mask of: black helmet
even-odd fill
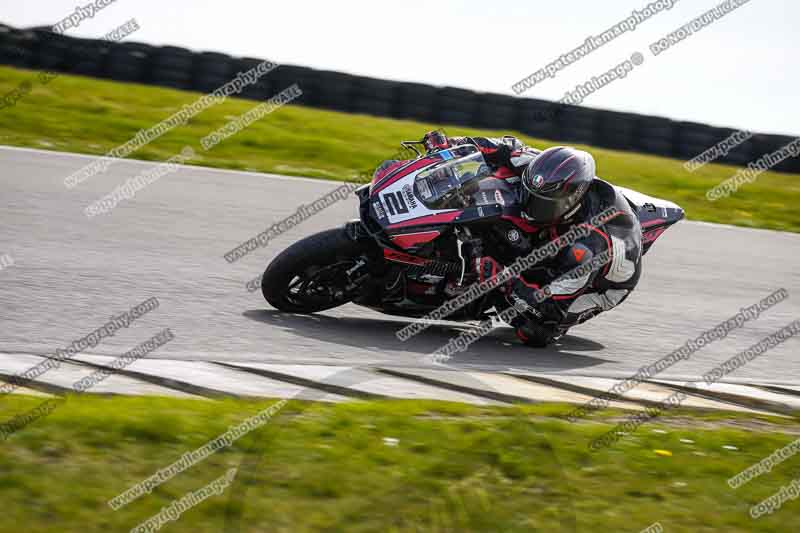
[[[528,219],[536,223],[548,225],[558,223],[574,214],[595,176],[596,165],[594,159],[589,153],[569,147],[553,147],[544,151],[524,169],[521,181],[520,196],[522,208]]]

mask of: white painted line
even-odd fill
[[[25,152],[40,155],[55,157],[86,159],[94,161],[98,159],[105,160],[109,160],[117,164],[131,164],[149,166],[156,166],[163,163],[158,161],[149,161],[133,159],[125,159],[113,158],[102,156],[55,151],[20,147],[0,146],[0,153],[4,151],[12,151]],[[335,185],[341,182],[337,180],[328,180],[304,177],[286,176],[278,174],[265,173],[208,167],[196,165],[178,165],[187,169],[222,173],[223,174],[234,174],[243,176],[290,181],[302,181],[316,183],[325,183]],[[101,176],[106,173],[101,173],[96,176]]]

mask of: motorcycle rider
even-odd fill
[[[564,247],[556,255],[537,264],[509,282],[504,289],[508,302],[523,311],[513,319],[511,324],[522,343],[543,348],[571,328],[615,307],[624,301],[637,285],[641,273],[642,235],[638,217],[628,200],[610,184],[597,178],[595,161],[589,153],[569,147],[560,146],[541,151],[526,146],[516,138],[509,136],[498,139],[479,137],[448,137],[438,130],[425,135],[423,142],[429,152],[464,144],[473,144],[482,152],[486,161],[495,171],[494,176],[505,180],[516,188],[526,227],[530,228],[526,236],[534,247],[540,247],[560,237],[576,226],[588,226],[589,234]],[[482,257],[475,260],[480,282],[490,278],[503,268],[493,257]],[[571,271],[592,261],[594,257],[602,258],[605,264],[599,268],[572,276]],[[613,213],[602,224],[591,226],[590,219],[613,207]]]

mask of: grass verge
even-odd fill
[[[176,500],[222,476],[228,468],[239,468],[236,480],[226,491],[186,511],[168,530],[200,532],[223,531],[228,504],[242,515],[241,531],[319,532],[516,531],[639,531],[658,521],[666,531],[706,532],[785,531],[800,521],[800,502],[786,502],[781,510],[755,521],[748,516],[749,509],[800,475],[796,461],[792,459],[734,492],[725,480],[797,438],[800,428],[796,420],[723,413],[692,414],[689,410],[641,428],[611,448],[590,453],[586,443],[610,428],[620,412],[601,413],[591,420],[572,424],[552,416],[568,410],[564,405],[481,407],[430,401],[374,401],[332,405],[290,401],[267,424],[119,510],[113,512],[107,501],[273,403],[269,401],[215,401],[151,398],[73,396],[48,415],[11,435],[2,445],[0,456],[0,500],[4,505],[0,531],[17,531],[22,523],[27,531],[121,531],[133,528]],[[3,420],[27,411],[42,403],[42,398],[14,395],[2,399]]]
[[[258,104],[248,100],[232,99],[206,111],[131,155],[137,159],[163,161],[180,152],[182,146],[191,145],[201,155],[192,162],[205,166],[344,180],[371,169],[397,152],[400,140],[417,139],[438,125],[324,111],[296,106],[287,106],[264,118],[207,152],[200,149],[198,140]],[[0,66],[0,95],[12,91],[23,81],[32,81],[33,90],[13,106],[0,110],[0,144],[91,154],[103,154],[133,138],[139,130],[149,128],[198,98],[199,94],[153,87],[62,75],[45,86],[37,82],[35,72]],[[705,191],[737,173],[737,167],[711,164],[691,174],[677,160],[583,146],[596,156],[599,175],[613,182],[649,194],[673,200],[685,208],[690,219],[746,226],[800,232],[800,213],[795,207],[800,201],[800,176],[768,172],[727,199],[711,202],[706,200]],[[450,134],[499,135],[513,133],[453,127],[445,127]],[[547,147],[558,143],[517,134],[525,142],[538,147]]]

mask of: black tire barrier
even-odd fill
[[[279,66],[274,70],[266,75],[270,80],[272,93],[269,97],[279,93],[292,85],[297,84],[302,92],[292,103],[309,106],[319,106],[320,101],[318,72],[311,68],[285,64]]]
[[[729,136],[734,130],[690,122],[679,122],[664,118],[565,105],[556,102],[405,82],[397,82],[291,65],[282,65],[245,88],[239,96],[261,102],[296,83],[304,94],[294,102],[307,106],[448,125],[521,132],[536,138],[557,143],[579,143],[688,160],[702,153]],[[169,46],[158,47],[134,42],[115,43],[56,35],[44,28],[21,30],[0,24],[0,64],[23,68],[36,68],[208,93],[232,80],[237,74],[251,69],[264,60],[253,58],[236,58],[216,52],[196,53],[184,48]],[[790,143],[795,138],[779,135],[757,135],[718,158],[717,162],[743,166]],[[800,173],[800,158],[791,158],[775,166],[776,171]]]
[[[35,56],[35,64],[36,68],[46,70],[69,70],[70,50],[74,48],[77,44],[72,39],[43,30],[34,30],[39,43]]]
[[[567,106],[555,102],[533,99],[522,99],[522,103],[518,106],[519,118],[519,128],[524,133],[539,138],[553,141],[557,140],[558,132],[558,126],[561,115],[565,112]]]
[[[444,87],[438,91],[437,98],[438,122],[443,124],[458,125],[465,125],[474,124],[475,113],[477,101],[476,93],[467,90],[449,87]]]
[[[740,166],[745,166],[754,159],[753,143],[748,140],[732,149],[727,155],[721,158],[720,162]]]
[[[676,148],[675,155],[683,159],[690,159],[695,157],[710,148],[723,139],[714,129],[697,123],[689,122],[678,122],[675,124],[676,132]]]
[[[795,138],[786,136],[776,135],[763,135],[759,134],[753,136],[751,140],[753,147],[752,161],[756,161],[763,156],[776,151],[793,142]],[[782,172],[790,172],[798,167],[797,163],[800,158],[793,158],[791,157],[774,166],[771,170]]]
[[[32,59],[32,54],[28,51],[11,44],[0,44],[0,64],[4,64],[24,68],[30,66]]]
[[[396,118],[416,120],[426,122],[436,122],[436,107],[437,89],[431,86],[414,83],[403,82],[398,84],[396,93],[398,98],[395,113]]]
[[[634,141],[634,150],[669,157],[677,157],[677,131],[676,123],[672,120],[660,117],[646,116],[640,116],[637,121],[636,134]]]
[[[104,71],[109,51],[109,47],[96,45],[92,40],[80,39],[76,46],[70,48],[67,57],[67,64],[66,71],[73,74],[96,77],[100,77]]]
[[[693,123],[681,130],[679,148],[678,152],[686,159],[690,160],[715,147],[737,131],[729,128],[714,128]],[[715,156],[711,155],[712,163],[745,164],[751,160],[752,144],[747,141],[733,148],[728,154],[720,153]]]
[[[317,71],[318,76],[317,91],[317,105],[325,109],[347,112],[351,110],[350,106],[351,102],[351,95],[353,88],[353,77],[342,73],[330,71]],[[306,90],[301,85],[301,90]]]
[[[195,55],[193,63],[192,84],[192,89],[202,92],[211,92],[228,82],[235,76],[236,64],[233,58],[225,54],[210,52],[202,52]]]
[[[152,58],[152,69],[150,75],[150,83],[162,86],[179,89],[191,89],[193,81],[193,70],[194,54],[187,49],[178,47],[167,46],[155,48]]]
[[[352,110],[357,113],[367,114],[377,116],[394,116],[394,104],[397,100],[396,96],[397,84],[392,82],[373,78],[363,77],[357,77],[353,80],[352,105]]]
[[[501,129],[505,128],[518,129],[516,122],[519,116],[517,109],[518,99],[504,95],[491,93],[477,94],[477,107],[475,123],[478,127],[494,129]]]
[[[679,130],[678,134],[684,141],[689,143],[704,144],[708,147],[713,146],[727,137],[730,134],[723,128],[710,127],[695,123],[679,122],[677,126]]]
[[[253,84],[245,86],[240,94],[241,97],[259,101],[264,101],[274,94],[271,89],[272,72],[260,78]],[[236,73],[249,71],[264,61],[263,60],[252,58],[241,58],[236,62]]]
[[[596,132],[594,143],[598,146],[606,148],[625,150],[634,150],[637,122],[637,116],[633,114],[608,111],[599,111],[596,118]]]
[[[0,63],[21,68],[34,68],[36,60],[35,54],[38,43],[38,38],[33,32],[18,30],[4,26],[4,31],[0,31]]]
[[[597,122],[599,114],[597,110],[569,105],[571,106],[565,106],[557,118],[558,128],[558,139],[562,140],[569,143],[594,144],[595,138],[595,133],[598,127]]]
[[[124,43],[109,43],[108,60],[105,71],[105,77],[119,81],[145,83],[150,81],[150,60],[155,48],[146,44],[131,42]]]

